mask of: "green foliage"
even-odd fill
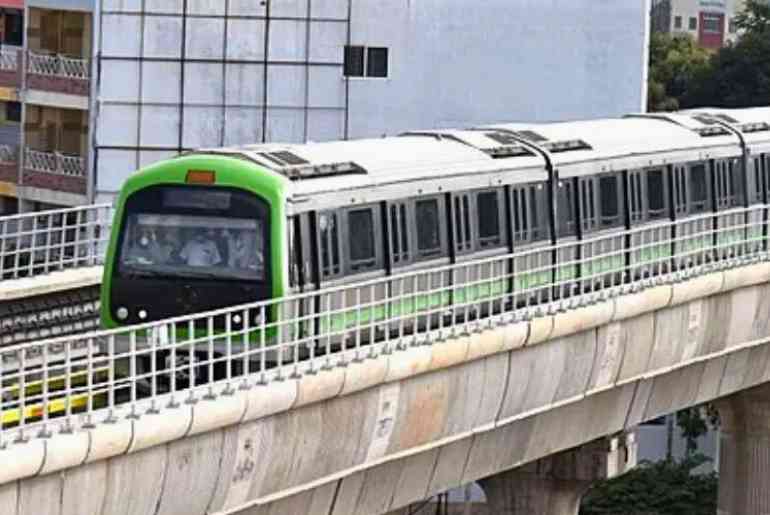
[[[697,439],[708,432],[709,426],[714,427],[718,427],[719,423],[719,416],[715,407],[708,403],[707,405],[688,408],[680,411],[676,414],[677,425],[681,431],[681,435],[686,439],[686,448],[687,456],[693,456],[698,450],[697,443]]]
[[[642,463],[637,468],[622,476],[599,483],[584,496],[580,512],[581,515],[712,515],[716,512],[717,490],[718,483],[716,474],[700,475],[693,475],[691,471],[709,460],[701,455],[693,455],[680,462],[666,460],[656,463]]]
[[[687,95],[695,77],[702,76],[709,65],[709,53],[698,46],[690,36],[682,36],[672,37],[666,34],[655,33],[651,36],[648,108],[651,111],[666,111],[677,110],[680,106],[680,99]]]

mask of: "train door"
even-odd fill
[[[712,259],[714,220],[713,216],[704,216],[712,211],[712,179],[712,170],[710,162],[693,162],[674,165],[672,174],[673,206],[674,217],[676,222],[673,235],[674,241],[674,264],[677,269],[681,269],[704,263]]]
[[[625,226],[625,191],[622,171],[600,174],[578,178],[579,196],[579,213],[581,242],[580,246],[581,266],[580,272],[583,291],[588,292],[621,284],[626,271],[625,244],[625,236],[622,232]]]
[[[668,270],[671,254],[671,237],[672,233],[670,205],[669,178],[669,169],[665,167],[631,170],[627,173],[628,210],[628,218],[631,230],[629,238],[629,254],[630,280],[636,280],[663,274]]]
[[[509,260],[493,258],[509,253],[506,208],[506,188],[492,188],[487,189],[459,192],[449,195],[450,209],[449,218],[451,225],[452,254],[455,265],[451,275],[452,287],[452,302],[457,306],[454,311],[462,321],[500,311],[503,304],[500,300],[509,285],[510,267]]]
[[[714,205],[717,212],[714,243],[717,259],[723,260],[735,257],[745,251],[744,246],[746,239],[747,216],[745,210],[745,171],[739,158],[713,160]]]
[[[548,182],[536,182],[525,184],[516,184],[509,188],[509,206],[511,223],[510,234],[514,256],[512,263],[512,269],[514,300],[514,307],[518,308],[541,304],[550,300],[554,265],[551,244],[551,233],[548,213],[549,199]]]
[[[389,268],[393,277],[388,283],[388,311],[390,336],[401,338],[405,334],[414,333],[416,328],[429,326],[432,318],[437,319],[442,306],[448,306],[450,302],[451,273],[446,269],[428,273],[428,270],[449,264],[449,246],[446,199],[445,195],[434,195],[390,202],[387,206],[389,255]]]
[[[573,177],[558,179],[556,187],[557,217],[555,221],[555,227],[557,242],[557,248],[553,254],[555,262],[554,272],[555,286],[555,295],[559,298],[565,298],[579,292],[581,284],[577,281],[580,272],[578,263],[579,255],[577,243],[578,237],[578,210],[577,179]]]

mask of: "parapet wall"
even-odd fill
[[[0,453],[0,514],[35,515],[42,513],[123,515],[233,513],[245,514],[316,513],[333,515],[384,513],[439,492],[629,428],[673,410],[711,400],[770,380],[770,350],[765,343],[770,335],[770,264],[757,264],[622,296],[579,309],[515,324],[482,329],[470,335],[396,351],[392,354],[191,404],[184,403],[133,419],[116,412],[115,422],[12,445]]]

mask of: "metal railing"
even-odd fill
[[[25,168],[35,171],[77,177],[84,177],[86,172],[86,161],[84,157],[69,155],[58,152],[45,152],[26,148],[25,151]]]
[[[28,438],[33,430],[48,436],[54,430],[70,431],[81,422],[88,426],[122,417],[135,417],[186,401],[192,402],[337,367],[501,325],[576,308],[660,284],[670,283],[714,271],[767,260],[767,207],[762,206],[641,227],[632,230],[419,271],[141,325],[0,348],[0,411],[6,419],[0,427],[0,445]]]
[[[4,217],[0,217],[0,280],[17,279],[23,277],[30,277],[55,271],[102,264],[109,236],[112,217],[112,209],[110,205],[101,204],[66,209],[46,211]]]
[[[4,144],[0,144],[0,164],[16,164],[18,161],[18,148],[10,145]]]
[[[19,53],[22,48],[4,45],[0,49],[0,70],[7,71],[17,71],[18,67]]]
[[[28,60],[27,69],[29,73],[73,79],[89,80],[90,75],[90,63],[88,59],[71,57],[58,54],[47,54],[29,50],[28,53]]]

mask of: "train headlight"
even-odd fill
[[[128,314],[128,309],[124,307],[119,307],[116,312],[118,319],[123,320],[127,319],[129,312]]]
[[[147,314],[146,310],[140,310],[138,313],[139,318],[142,320],[143,320],[147,318]]]

